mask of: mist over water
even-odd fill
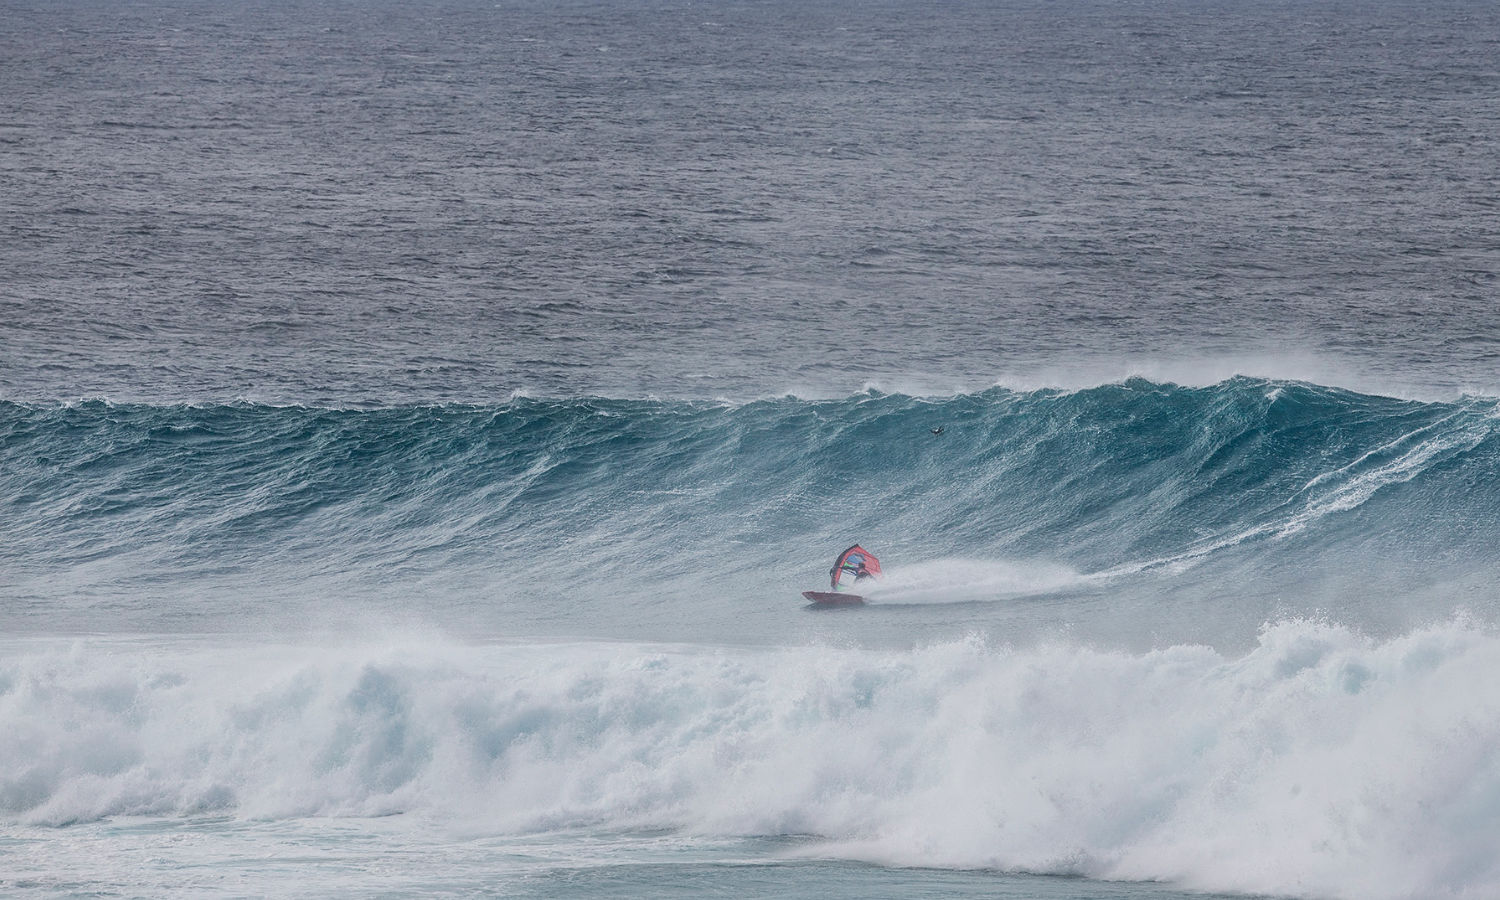
[[[963,3],[930,9],[880,3],[124,3],[71,0],[0,12],[0,680],[0,888],[24,896],[398,895],[1174,898],[1186,891],[1316,898],[1478,898],[1500,894],[1496,525],[1500,512],[1495,365],[1500,16],[1483,3]],[[835,553],[857,540],[881,557],[886,575],[859,608],[809,609]]]

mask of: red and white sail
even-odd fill
[[[837,559],[830,573],[832,589],[837,591],[851,588],[856,582],[866,576],[878,578],[882,575],[879,560],[874,556],[857,544],[842,552]]]

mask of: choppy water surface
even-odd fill
[[[973,3],[931,11],[897,4],[636,4],[65,3],[6,3],[0,118],[4,297],[5,394],[28,398],[95,396],[148,401],[242,397],[283,402],[495,401],[518,389],[561,395],[747,397],[792,390],[839,396],[877,378],[890,390],[981,389],[1004,377],[1077,386],[1123,375],[1293,375],[1327,383],[1436,391],[1495,386],[1495,273],[1500,16],[1491,4]]]

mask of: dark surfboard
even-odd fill
[[[840,592],[810,591],[803,591],[802,596],[816,604],[832,606],[837,605],[860,605],[865,603],[864,597],[858,595]]]

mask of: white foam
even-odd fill
[[[952,558],[934,560],[905,565],[889,570],[881,582],[862,584],[860,591],[874,602],[916,604],[972,602],[1048,593],[1076,586],[1085,580],[1077,571],[1062,565],[1043,561],[1008,561]]]
[[[273,647],[213,643],[9,645],[0,662],[0,826],[14,830],[131,815],[170,819],[208,814],[272,821],[401,813],[487,835],[525,840],[559,829],[667,829],[685,836],[816,834],[825,841],[808,852],[903,865],[973,867],[1166,881],[1201,889],[1349,898],[1479,897],[1500,894],[1500,755],[1500,638],[1467,622],[1446,623],[1380,642],[1326,622],[1289,621],[1266,627],[1252,652],[1235,658],[1195,645],[1130,655],[1062,643],[1014,650],[972,639],[904,652],[810,647],[764,650],[585,644],[463,646],[439,643],[352,647]]]

